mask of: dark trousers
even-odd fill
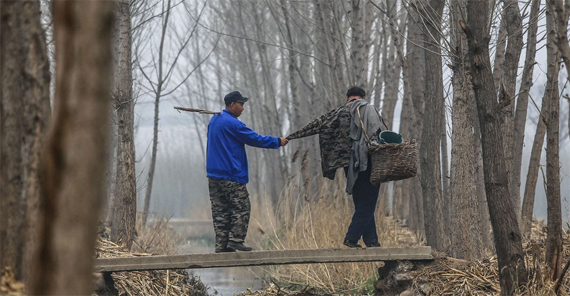
[[[378,198],[380,186],[375,186],[370,182],[371,166],[371,162],[369,162],[367,170],[359,173],[358,177],[354,185],[352,197],[354,202],[355,210],[352,219],[345,237],[345,240],[355,243],[359,241],[361,237],[366,245],[378,243],[378,236],[376,231],[376,227],[374,215]]]

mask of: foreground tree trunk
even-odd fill
[[[501,108],[496,99],[489,55],[488,12],[489,3],[485,1],[467,1],[468,21],[460,23],[468,38],[469,50],[473,84],[482,134],[482,143],[485,183],[488,204],[494,236],[500,274],[501,291],[502,295],[511,295],[527,282],[527,273],[525,265],[520,232],[508,185],[509,181],[504,157],[503,136]]]
[[[549,113],[547,121],[547,143],[546,156],[547,160],[546,175],[547,219],[547,228],[548,228],[545,252],[546,258],[546,262],[550,269],[551,280],[555,281],[560,276],[563,252],[562,239],[562,220],[560,186],[559,128],[559,112],[560,104],[559,100],[558,83],[560,53],[555,45],[555,41],[557,37],[556,30],[556,19],[551,5],[547,5],[547,64],[548,62],[547,75],[548,79],[547,84],[552,90],[542,103],[549,105]]]
[[[21,99],[24,91],[19,83],[23,76],[23,66],[25,46],[20,38],[24,31],[24,24],[20,12],[25,3],[17,1],[9,1],[0,4],[0,39],[1,70],[0,84],[0,163],[1,167],[0,174],[0,268],[10,267],[17,277],[21,279],[22,271],[23,248],[24,240],[20,234],[23,233],[25,212],[23,196],[24,177],[21,168],[23,158],[21,149],[23,145],[21,137],[23,130],[23,105]]]
[[[86,295],[92,292],[93,257],[101,204],[105,195],[105,172],[108,154],[108,121],[110,117],[110,93],[112,61],[111,37],[114,3],[109,1],[89,1],[85,2],[63,1],[53,1],[56,73],[54,108],[54,117],[50,124],[46,142],[46,150],[42,171],[42,185],[45,190],[45,213],[42,224],[41,256],[36,267],[38,274],[33,280],[29,290],[31,295]]]
[[[114,196],[111,235],[111,240],[130,250],[134,238],[136,218],[136,189],[134,133],[133,129],[134,121],[134,101],[132,93],[132,83],[131,24],[130,1],[122,0],[118,4],[117,20],[118,36],[118,65],[116,89],[114,93],[114,104],[117,114],[118,135],[116,181]]]
[[[0,269],[7,266],[13,269],[18,279],[28,279],[38,244],[38,235],[40,207],[39,164],[43,136],[50,113],[49,92],[49,65],[47,54],[45,33],[41,25],[39,1],[7,1],[0,4],[1,25],[0,42],[0,116],[0,164],[2,171],[0,175]]]

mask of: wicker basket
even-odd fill
[[[375,146],[371,146],[369,149],[369,154],[371,155],[372,163],[370,182],[375,185],[390,181],[395,181],[410,178],[416,176],[417,172],[418,163],[417,144],[415,140],[408,142],[403,142],[400,144],[383,144]]]

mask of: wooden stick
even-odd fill
[[[222,113],[219,111],[212,111],[201,109],[188,108],[180,107],[174,107],[174,109],[191,112],[196,112],[200,114],[217,114]]]

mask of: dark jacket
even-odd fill
[[[290,140],[319,134],[319,143],[321,154],[321,164],[324,177],[334,180],[335,174],[337,169],[349,166],[351,155],[351,142],[349,137],[351,116],[346,103],[337,108],[319,117],[312,121],[304,127],[286,137]]]

